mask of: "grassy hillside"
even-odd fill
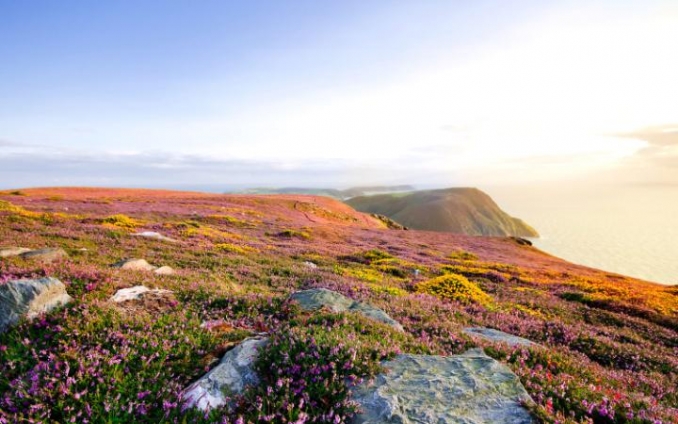
[[[149,423],[296,422],[348,422],[355,410],[348,398],[348,382],[369,378],[381,370],[378,362],[402,352],[453,356],[477,345],[515,372],[535,402],[528,407],[538,420],[549,423],[678,423],[678,290],[571,264],[507,238],[476,237],[432,232],[388,230],[383,223],[332,199],[308,196],[258,196],[105,189],[35,189],[0,193],[0,245],[31,247],[63,247],[71,257],[47,265],[17,257],[0,259],[0,285],[15,279],[48,276],[61,279],[76,302],[31,322],[24,322],[0,336],[0,423],[34,422]],[[207,414],[182,407],[181,390],[214,366],[226,350],[249,335],[266,332],[272,340],[257,364],[263,383],[232,399],[232,408],[219,408]],[[403,325],[404,333],[354,314],[325,311],[310,316],[285,300],[293,291],[316,287],[327,288],[380,308]],[[120,307],[107,300],[119,289],[141,284],[174,291],[171,301]],[[542,346],[516,347],[471,338],[462,331],[466,326],[487,326],[529,339]],[[110,265],[126,258],[143,258],[154,265],[170,265],[177,275],[117,269]],[[177,242],[132,236],[137,231],[157,231]],[[214,319],[221,323],[215,326],[201,325]],[[312,360],[297,361],[301,353]]]
[[[447,189],[419,191],[401,194],[389,194],[355,197],[345,202],[359,211],[384,215],[403,225],[412,229],[448,232],[471,235],[535,237],[539,234],[524,222],[507,214],[485,193],[475,188],[451,188]]]

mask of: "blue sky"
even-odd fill
[[[630,175],[639,180],[666,181],[676,177],[678,139],[678,88],[674,77],[678,64],[678,9],[672,2],[497,2],[295,1],[20,2],[0,1],[0,186],[89,185],[179,186],[185,184],[263,185],[342,185],[382,183],[469,185],[506,181],[585,179],[592,175],[611,180]]]

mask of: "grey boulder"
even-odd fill
[[[268,342],[268,338],[248,338],[236,347],[226,353],[218,365],[213,369],[188,387],[184,392],[182,397],[186,407],[194,407],[205,411],[228,404],[227,396],[241,394],[247,386],[259,384],[259,379],[253,368],[254,363],[257,359],[261,348],[265,347]]]
[[[382,322],[392,326],[401,331],[403,331],[402,325],[392,318],[382,310],[367,304],[362,303],[349,298],[339,293],[323,288],[316,288],[297,292],[291,295],[290,300],[296,301],[302,309],[311,311],[325,307],[335,312],[342,312],[346,311],[359,313],[374,320]]]
[[[66,251],[60,248],[42,248],[44,249],[32,250],[19,254],[22,258],[31,260],[35,260],[39,261],[43,263],[50,263],[60,259],[64,259],[69,257]]]
[[[57,279],[53,278],[43,278],[39,279],[34,279],[12,280],[4,284],[0,285],[0,332],[4,331],[10,326],[15,324],[23,317],[31,319],[44,312],[48,312],[57,307],[71,302],[72,298],[67,294],[65,285]]]
[[[532,402],[518,378],[504,365],[488,356],[481,349],[473,349],[461,355],[447,357],[420,355],[399,355],[394,360],[383,363],[388,373],[378,375],[374,380],[366,382],[354,388],[353,400],[357,402],[361,411],[353,420],[353,424],[384,424],[388,423],[409,424],[443,424],[450,423],[473,424],[489,423],[498,424],[526,424],[534,422],[522,402]]]
[[[528,347],[533,346],[539,346],[538,344],[530,340],[516,336],[494,329],[482,327],[475,327],[473,328],[466,328],[462,331],[468,335],[478,337],[482,339],[494,342],[501,342],[509,345],[510,346],[524,346]]]
[[[167,295],[173,293],[169,290],[159,289],[150,289],[147,287],[142,285],[138,285],[130,288],[121,289],[117,291],[110,299],[111,302],[118,303],[125,302],[131,300],[139,300],[146,296],[160,296]]]
[[[28,252],[32,250],[32,249],[21,247],[1,247],[0,250],[0,258],[4,258],[9,257],[18,256],[26,252]]]

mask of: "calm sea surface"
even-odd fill
[[[484,188],[503,209],[512,215],[521,218],[538,230],[542,237],[534,241],[536,246],[545,251],[572,262],[642,279],[665,284],[678,284],[678,187],[632,186],[628,187],[546,188]]]

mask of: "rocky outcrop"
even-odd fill
[[[60,281],[54,278],[43,278],[39,279],[34,279],[12,280],[4,284],[0,285],[0,332],[4,331],[10,326],[16,323],[23,317],[31,319],[40,314],[71,302],[72,298],[67,294],[65,285]]]
[[[177,242],[177,240],[171,238],[163,235],[157,232],[147,231],[143,231],[145,232],[141,232],[133,234],[135,236],[148,238],[169,242]]]
[[[175,270],[172,268],[168,266],[163,266],[153,270],[154,274],[159,275],[172,275],[176,274]]]
[[[150,289],[145,286],[142,285],[129,288],[121,289],[116,292],[110,299],[113,303],[119,303],[131,300],[139,300],[143,297],[150,295],[163,295],[173,293],[169,290],[157,289]]]
[[[172,267],[166,266],[157,267],[150,264],[144,259],[126,259],[111,265],[115,268],[138,271],[151,271],[157,275],[173,275],[177,273]]]
[[[150,264],[144,259],[126,259],[113,264],[113,267],[116,268],[128,270],[147,271],[153,271],[157,268]]]
[[[0,258],[5,258],[9,257],[18,256],[26,252],[28,252],[32,250],[32,249],[21,247],[0,247]]]
[[[518,237],[509,237],[509,240],[521,246],[533,246],[533,244],[531,241],[524,238]]]
[[[241,394],[247,386],[259,384],[259,379],[253,368],[254,363],[258,357],[259,350],[268,344],[268,338],[248,338],[236,347],[226,353],[218,365],[213,369],[188,387],[184,392],[182,397],[187,407],[195,407],[205,411],[228,404],[227,396]]]
[[[385,323],[403,331],[401,324],[396,321],[383,311],[370,305],[359,302],[349,298],[339,293],[323,288],[318,288],[296,292],[289,299],[296,302],[305,310],[316,310],[324,307],[336,312],[342,312],[346,311],[359,313],[372,319]]]
[[[144,286],[137,286],[118,290],[109,300],[116,305],[117,309],[130,315],[147,314],[162,314],[177,307],[179,304],[173,292],[169,290],[157,289],[150,289]]]
[[[318,266],[314,263],[309,261],[305,261],[303,264],[305,268],[312,270],[314,270],[318,269]]]
[[[30,260],[35,260],[44,263],[50,263],[62,259],[68,258],[69,256],[66,251],[60,248],[42,248],[44,249],[31,250],[20,254],[20,257]]]
[[[531,416],[521,403],[531,401],[520,381],[506,366],[488,356],[481,349],[473,349],[464,354],[449,357],[418,355],[399,355],[394,360],[384,363],[387,372],[355,388],[353,398],[359,405],[361,412],[354,419],[354,424],[419,423],[442,424],[446,423],[491,424],[532,424]]]
[[[533,342],[530,340],[509,334],[498,330],[482,327],[476,327],[474,328],[465,328],[463,332],[471,336],[494,342],[499,342],[507,344],[511,346],[539,346],[538,344]]]

